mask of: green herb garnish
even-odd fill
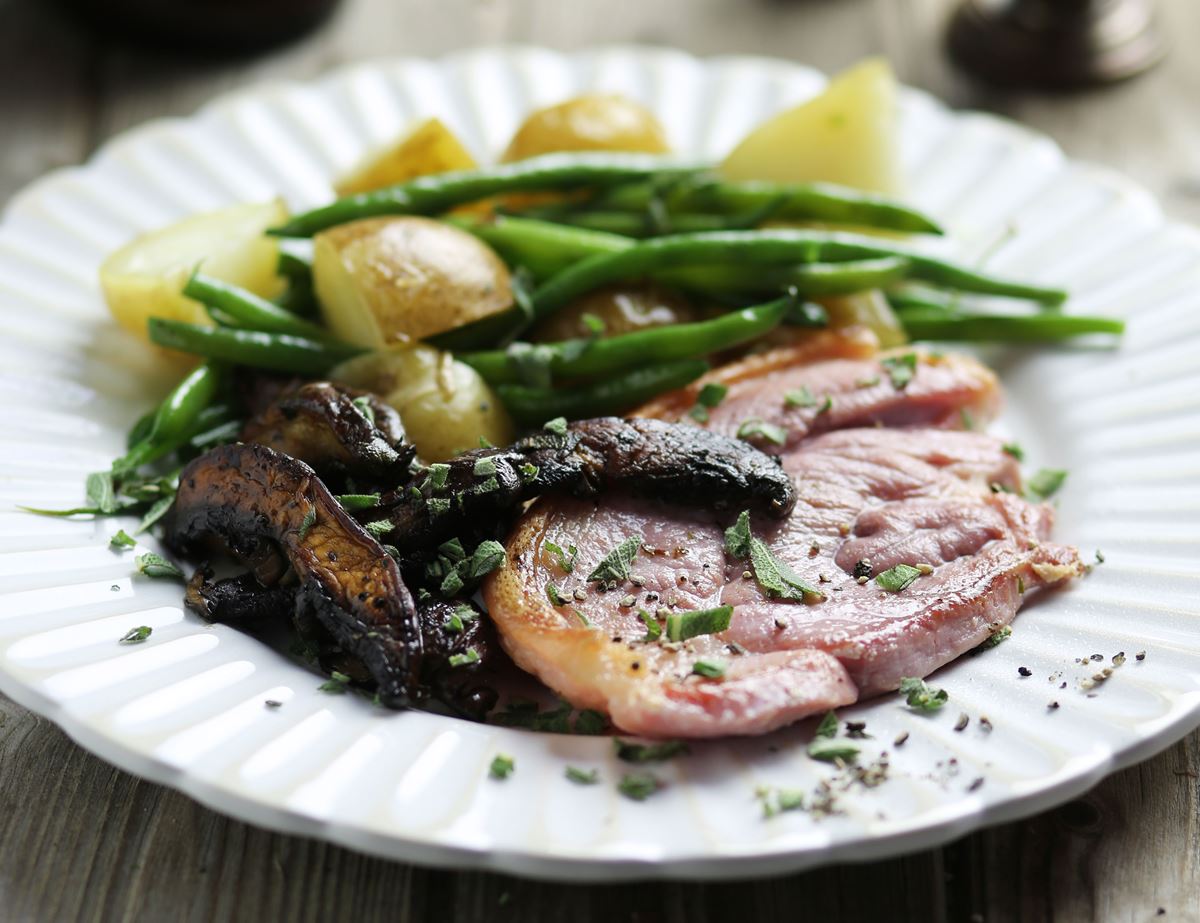
[[[318,690],[328,693],[335,694],[343,694],[347,689],[352,678],[347,675],[337,671],[331,671],[330,678],[319,686]]]
[[[546,541],[543,546],[556,558],[559,568],[565,573],[572,573],[575,559],[578,553],[577,547],[573,544],[569,545],[566,551],[554,542]]]
[[[945,689],[934,690],[921,679],[913,677],[906,677],[901,679],[898,689],[900,694],[906,696],[906,704],[914,710],[930,712],[940,709],[947,703],[949,696]]]
[[[705,383],[698,393],[695,406],[688,412],[691,417],[701,423],[707,422],[710,416],[709,411],[719,405],[728,394],[728,386],[715,382]]]
[[[617,787],[619,792],[630,799],[637,801],[643,801],[659,790],[662,786],[662,782],[653,774],[646,772],[624,774]]]
[[[473,474],[477,477],[492,477],[496,475],[497,471],[495,460],[487,456],[476,460],[473,467]]]
[[[748,556],[750,552],[750,541],[752,537],[749,515],[749,511],[742,511],[733,525],[725,530],[725,550],[731,557],[742,559]]]
[[[363,395],[352,400],[352,404],[369,423],[374,427],[376,420],[374,410],[371,404],[371,396]]]
[[[784,397],[785,406],[792,408],[808,408],[816,406],[818,402],[814,396],[806,385],[802,385],[799,389],[792,389],[785,392]]]
[[[567,422],[565,418],[561,416],[548,421],[543,425],[543,429],[555,436],[564,437],[567,435]]]
[[[1002,451],[1018,461],[1024,461],[1025,455],[1023,448],[1018,443],[1005,443],[1002,447]]]
[[[747,440],[759,437],[776,445],[785,445],[787,441],[787,432],[781,427],[756,418],[752,418],[743,422],[739,427],[736,434],[739,439]]]
[[[509,777],[515,769],[515,762],[512,757],[498,753],[493,759],[489,767],[489,774],[492,779],[503,780]]]
[[[315,523],[317,518],[317,511],[315,505],[310,505],[304,516],[297,533],[298,539],[303,541]]]
[[[447,661],[450,667],[455,668],[476,663],[480,661],[480,656],[478,652],[475,648],[468,648],[464,653],[451,655]]]
[[[1006,625],[991,633],[988,638],[975,647],[975,651],[980,652],[992,649],[1007,640],[1012,634],[1012,628]]]
[[[114,549],[122,549],[136,547],[137,541],[122,529],[111,536],[109,542],[110,547]]]
[[[666,619],[666,634],[669,641],[681,642],[698,636],[716,634],[729,628],[734,606],[726,605],[709,609],[671,613]]]
[[[565,605],[568,601],[554,584],[548,582],[545,587],[545,592],[548,599],[552,605],[557,606]]]
[[[184,573],[175,565],[158,554],[148,552],[141,555],[136,556],[134,560],[137,571],[145,576],[153,578],[163,578],[186,579]]]
[[[592,785],[598,783],[599,779],[599,773],[597,769],[585,770],[571,766],[567,766],[565,772],[565,777],[569,780],[577,784],[584,785]]]
[[[1053,469],[1041,468],[1028,481],[1026,487],[1026,493],[1036,499],[1045,500],[1055,494],[1062,486],[1069,472],[1063,469]]]
[[[114,487],[112,472],[94,472],[87,476],[85,489],[88,506],[93,508],[103,515],[108,515],[117,511],[116,495]]]
[[[902,591],[922,575],[922,571],[917,568],[907,564],[898,564],[893,567],[880,573],[875,578],[876,583],[882,588],[891,592],[898,592]]]
[[[827,737],[818,737],[809,744],[806,752],[809,757],[820,761],[833,762],[839,761],[848,762],[855,760],[859,752],[859,747],[846,741]]]
[[[626,762],[637,763],[662,762],[690,752],[687,744],[679,740],[664,741],[651,744],[641,744],[624,740],[620,738],[614,738],[614,749],[617,757]]]
[[[443,489],[446,484],[450,470],[450,466],[445,463],[432,463],[428,469],[428,483],[432,491],[437,491]]]
[[[774,556],[766,544],[756,537],[751,537],[749,544],[751,566],[757,582],[767,595],[789,600],[802,600],[806,597],[825,599],[825,593],[808,583],[788,565]]]
[[[642,540],[639,536],[629,536],[621,542],[598,563],[586,579],[590,582],[597,582],[604,586],[615,586],[628,578],[631,565],[640,547]]]
[[[728,665],[724,661],[718,660],[712,660],[702,659],[694,662],[692,668],[692,673],[710,679],[720,679],[724,677]]]
[[[662,626],[658,620],[650,613],[644,609],[639,609],[637,615],[646,627],[647,631],[642,640],[649,643],[659,640],[662,634]]]
[[[782,812],[802,809],[805,801],[805,794],[799,789],[776,789],[764,788],[756,792],[763,809],[763,817],[768,819]]]
[[[149,626],[139,626],[128,631],[125,635],[120,638],[118,643],[125,644],[131,644],[144,642],[152,633],[153,629]]]
[[[376,493],[372,494],[353,494],[339,495],[335,498],[343,508],[349,511],[354,511],[372,508],[379,504],[381,494]]]
[[[898,356],[888,357],[882,360],[881,365],[888,375],[894,388],[898,390],[904,390],[914,377],[916,371],[918,358],[916,353],[908,353]]]
[[[835,712],[831,710],[824,715],[815,732],[816,736],[822,738],[831,738],[835,737],[839,726],[837,717]]]

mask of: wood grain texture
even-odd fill
[[[0,917],[6,921],[109,920],[492,921],[570,920],[582,923],[700,923],[766,919],[970,921],[1131,921],[1200,919],[1200,733],[1156,758],[1109,778],[1083,798],[1030,820],[985,830],[947,847],[892,861],[832,868],[761,882],[734,884],[548,885],[489,874],[426,870],[373,859],[319,842],[269,833],[223,817],[170,790],[138,780],[81,750],[53,725],[0,698]],[[154,116],[188,114],[215,94],[256,80],[309,78],[346,61],[391,54],[434,55],[478,44],[510,40],[570,49],[603,42],[633,41],[675,45],[698,54],[741,52],[779,55],[834,70],[870,53],[888,54],[904,80],[939,94],[955,105],[990,109],[1019,119],[1055,137],[1070,154],[1121,168],[1161,197],[1169,214],[1200,221],[1200,61],[1183,43],[1160,69],[1128,85],[1078,96],[1046,97],[1000,93],[973,85],[952,70],[937,48],[949,0],[349,0],[325,29],[294,44],[251,59],[221,60],[116,47],[91,40],[42,0],[0,0],[0,202],[47,169],[81,160],[107,137]],[[1200,36],[1200,5],[1193,0],[1161,0],[1169,35]]]

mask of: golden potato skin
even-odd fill
[[[313,270],[315,288],[326,324],[337,336],[349,342],[372,348],[416,341],[508,309],[513,302],[509,270],[497,254],[472,235],[445,223],[422,217],[403,216],[365,219],[337,226],[315,236]]]
[[[586,313],[596,316],[605,323],[604,336],[614,336],[646,329],[696,321],[700,319],[699,313],[687,299],[677,293],[651,285],[637,286],[623,285],[599,289],[579,298],[563,309],[554,313],[534,328],[531,340],[543,342],[552,342],[590,335],[592,333],[582,319]]]
[[[670,150],[662,127],[655,116],[643,106],[623,96],[597,93],[582,95],[531,113],[516,131],[502,158],[502,162],[511,162],[542,154],[560,151],[605,151],[665,153]]]
[[[337,181],[334,188],[339,196],[347,196],[401,183],[419,176],[475,168],[478,164],[451,130],[438,118],[429,118],[420,122],[398,141],[391,146],[370,154],[349,173]]]
[[[478,448],[481,436],[493,445],[505,445],[513,441],[515,429],[508,413],[487,384],[474,369],[454,359],[453,355],[419,343],[413,347],[392,349],[360,356],[343,363],[331,370],[330,377],[336,381],[375,392],[399,413],[408,438],[424,463],[443,461],[465,450]]]

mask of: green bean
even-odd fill
[[[311,241],[303,239],[281,239],[278,243],[278,253],[276,271],[280,275],[293,280],[311,278],[313,255],[313,247]]]
[[[544,317],[579,296],[602,285],[686,266],[734,263],[743,265],[788,264],[893,257],[909,259],[911,277],[966,291],[1034,300],[1047,305],[1059,305],[1067,297],[1064,292],[991,277],[911,250],[881,243],[878,239],[848,233],[777,229],[668,236],[646,240],[619,252],[593,256],[560,273],[540,287],[533,295],[533,319]]]
[[[339,362],[364,352],[363,348],[339,343],[318,341],[283,333],[272,333],[234,328],[213,328],[153,317],[148,323],[151,340],[160,346],[257,368],[302,374],[320,375]]]
[[[345,197],[331,204],[294,217],[282,226],[268,232],[280,236],[307,237],[332,226],[367,217],[400,214],[436,214],[461,205],[496,195],[518,192],[594,188],[657,176],[676,176],[696,172],[697,167],[682,165],[667,158],[649,155],[593,153],[555,153],[516,162],[468,171],[460,171],[424,176],[387,188]]]
[[[239,326],[266,332],[284,333],[320,341],[331,340],[329,332],[320,326],[299,318],[293,313],[246,290],[196,272],[188,281],[183,290],[183,294],[196,300],[219,313],[233,319]]]
[[[622,413],[665,391],[681,387],[695,380],[708,370],[708,363],[698,360],[684,360],[631,371],[589,386],[571,389],[559,388],[540,388],[511,384],[497,385],[496,392],[513,417],[522,424],[535,425],[559,416],[575,419]]]
[[[566,226],[550,222],[519,217],[498,216],[487,220],[450,218],[449,222],[475,235],[498,252],[510,266],[524,268],[537,280],[543,280],[567,268],[582,259],[602,253],[616,252],[634,245],[636,241],[628,237]]]
[[[912,261],[906,257],[882,257],[873,259],[833,263],[803,263],[790,266],[756,266],[746,267],[730,264],[688,267],[655,275],[659,281],[708,294],[721,293],[780,291],[794,288],[801,296],[816,297],[850,294],[886,286],[904,278],[911,271]]]
[[[703,357],[718,351],[757,339],[778,325],[795,304],[795,298],[788,296],[762,305],[732,312],[708,321],[655,328],[588,342],[574,341],[546,345],[549,372],[555,376],[589,378],[660,362]],[[461,353],[455,357],[476,369],[488,382],[492,384],[522,382],[520,370],[507,350],[492,350],[483,352]]]
[[[205,408],[213,402],[221,383],[223,372],[220,366],[211,362],[204,362],[191,371],[160,405],[145,436],[129,449],[127,453],[113,462],[113,472],[129,471],[163,457],[187,440]]]
[[[1060,341],[1090,334],[1122,335],[1125,325],[1121,320],[1105,318],[1056,314],[1005,315],[957,314],[916,309],[900,311],[898,316],[910,339],[941,340],[966,340],[1015,343]]]
[[[683,225],[675,226],[675,220],[688,217],[688,212],[730,216],[758,215],[758,221],[769,220],[813,221],[918,233],[942,234],[942,229],[929,217],[885,197],[825,183],[802,184],[755,181],[733,182],[710,178],[685,178],[671,185],[642,182],[625,184],[601,194],[594,202],[596,209],[630,212],[646,212],[658,206],[666,213],[669,226],[682,230]]]
[[[693,233],[753,228],[762,220],[758,212],[742,216],[725,216],[705,214],[669,214],[658,221],[649,213],[627,212],[555,205],[521,210],[515,213],[522,218],[576,228],[582,230],[633,238],[643,238],[680,233]]]

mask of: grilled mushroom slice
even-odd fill
[[[495,689],[480,681],[479,673],[486,672],[497,660],[506,660],[500,648],[491,622],[474,603],[463,599],[443,600],[433,599],[418,606],[425,648],[422,678],[437,699],[468,717],[480,720],[496,705],[498,694]]]
[[[406,443],[402,423],[395,410],[370,393],[327,382],[311,382],[284,389],[276,398],[247,421],[241,433],[242,441],[264,445],[305,462],[324,477],[334,474],[344,474],[371,481],[390,480],[393,485],[405,476],[415,453],[414,448]]]
[[[258,550],[263,539],[276,544],[299,578],[298,597],[345,651],[361,660],[377,683],[381,702],[390,707],[404,707],[423,697],[421,682],[422,637],[416,609],[397,567],[378,542],[349,517],[308,465],[263,445],[243,444],[218,447],[192,461],[181,473],[179,490],[165,527],[166,541],[182,554],[199,547],[207,537],[219,537],[236,556]]]
[[[185,604],[207,621],[226,624],[291,616],[296,600],[296,587],[280,585],[265,587],[252,572],[233,577],[213,581],[214,571],[204,564],[198,568],[188,583],[185,593]]]
[[[655,420],[606,417],[572,422],[558,432],[542,431],[508,447],[474,450],[417,475],[411,485],[385,496],[371,518],[392,523],[385,539],[404,553],[419,550],[459,532],[475,529],[519,508],[524,501],[550,491],[564,491],[587,498],[609,488],[622,487],[672,503],[702,504],[710,508],[748,508],[777,517],[787,516],[795,502],[794,485],[776,461],[744,442],[688,425]]]

